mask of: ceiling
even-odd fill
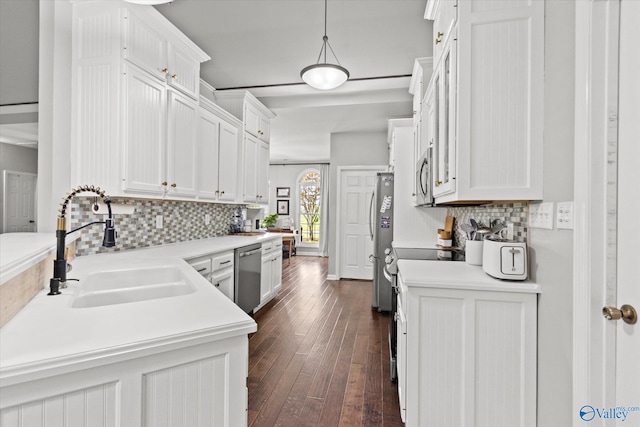
[[[324,0],[175,0],[171,4],[154,6],[213,59],[202,64],[201,78],[219,91],[245,87],[276,114],[271,130],[271,160],[297,162],[328,161],[330,133],[386,131],[388,118],[410,117],[412,108],[408,87],[415,57],[431,56],[431,23],[423,19],[426,0],[328,0],[327,33],[331,45],[340,62],[351,74],[349,81],[340,88],[327,92],[316,90],[303,84],[299,74],[301,69],[317,61],[324,31]],[[8,51],[4,29],[0,46],[3,52],[2,62],[9,61],[23,52],[37,52],[37,38],[29,37],[30,45]],[[29,28],[29,22],[37,24],[37,9],[22,7],[19,13],[22,28]],[[32,81],[37,77],[37,67],[30,66],[17,77]],[[24,0],[0,0],[4,10],[14,11]],[[12,28],[11,40],[20,38],[20,28]],[[38,0],[27,0],[32,4]]]

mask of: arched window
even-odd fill
[[[310,169],[303,172],[300,176],[298,183],[299,206],[300,242],[302,246],[318,246],[320,235],[321,196],[320,175],[320,171],[314,169]]]

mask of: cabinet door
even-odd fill
[[[272,260],[271,283],[272,293],[276,296],[282,287],[282,244],[280,243],[275,245],[274,246],[274,251]]]
[[[167,45],[165,37],[147,24],[136,13],[126,10],[124,18],[124,58],[136,65],[157,78],[164,81],[168,72]]]
[[[226,296],[233,301],[234,299],[234,273],[232,268],[230,269],[224,269],[220,271],[216,272],[211,275],[211,281],[213,285],[217,288]]]
[[[238,127],[229,124],[221,120],[219,134],[219,183],[218,188],[219,192],[218,196],[219,200],[230,201],[235,201],[237,194],[238,158],[238,145],[239,131]]]
[[[260,141],[258,151],[258,180],[257,184],[258,194],[258,202],[264,204],[269,204],[269,198],[269,144],[263,141]]]
[[[198,136],[198,141],[197,194],[200,199],[216,199],[218,194],[218,177],[219,151],[218,144],[220,121],[216,116],[207,110],[201,109],[199,117]]]
[[[396,316],[397,337],[396,354],[397,380],[397,387],[402,421],[406,423],[406,400],[407,368],[407,323],[406,318],[400,297],[398,300]]]
[[[243,181],[243,202],[258,202],[258,196],[257,181],[258,173],[257,169],[258,165],[258,140],[245,132],[243,152],[243,166],[244,170]]]
[[[438,2],[435,19],[433,25],[433,38],[434,42],[433,57],[435,62],[437,63],[440,56],[443,52],[443,47],[450,37],[451,31],[457,19],[457,0],[439,0]]]
[[[124,143],[125,167],[123,190],[128,191],[137,191],[160,194],[164,192],[165,170],[166,114],[167,102],[165,85],[148,74],[137,69],[133,66],[125,67],[124,102],[124,119],[125,139]]]
[[[440,196],[454,192],[456,188],[455,178],[456,168],[456,99],[457,95],[456,86],[457,82],[456,75],[456,42],[450,37],[445,48],[434,85],[435,103],[434,107],[438,110],[438,128],[433,131],[438,134],[437,143],[435,144],[437,155],[434,189],[434,196]]]
[[[261,274],[260,291],[261,295],[260,299],[260,303],[262,304],[270,299],[272,295],[272,287],[271,283],[272,279],[272,259],[271,252],[267,254],[263,254],[262,259],[262,267]]]
[[[260,139],[266,142],[269,142],[270,138],[270,119],[264,115],[260,114],[259,117],[259,131],[258,129],[259,137]]]
[[[244,125],[245,131],[256,137],[260,137],[260,114],[257,108],[245,102],[244,107]]]
[[[192,196],[196,194],[196,158],[198,115],[198,103],[191,99],[176,92],[171,91],[169,95],[168,151],[168,180],[170,187],[170,193],[177,195]]]
[[[179,90],[192,98],[197,100],[199,96],[199,86],[200,65],[199,61],[189,54],[183,51],[173,44],[169,44],[168,57],[169,57],[168,74],[167,80],[171,86]]]

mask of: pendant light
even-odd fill
[[[341,66],[335,54],[328,41],[327,32],[327,0],[325,0],[325,15],[323,43],[318,58],[317,63],[303,68],[300,74],[305,83],[314,88],[322,90],[329,90],[337,88],[346,82],[350,75],[347,69]],[[327,63],[327,48],[331,51],[338,65]],[[320,61],[321,57],[323,60],[322,64]]]

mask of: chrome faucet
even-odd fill
[[[99,187],[89,186],[81,186],[72,190],[66,197],[61,205],[57,221],[56,237],[57,241],[56,258],[54,261],[54,271],[53,276],[50,280],[50,291],[47,295],[56,295],[60,294],[60,287],[66,287],[67,264],[65,250],[65,241],[67,235],[92,225],[97,224],[105,224],[105,228],[103,242],[103,247],[112,247],[116,244],[115,239],[116,235],[112,213],[111,204],[111,200]],[[97,221],[89,223],[68,232],[66,230],[66,212],[67,206],[73,197],[82,192],[92,192],[100,196],[108,209],[108,218],[104,221]]]

